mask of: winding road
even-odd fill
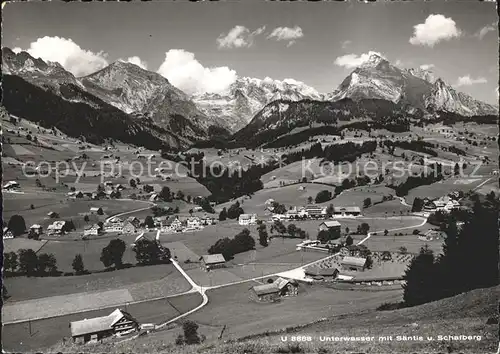
[[[288,274],[303,273],[305,268],[322,262],[339,255],[339,253],[337,253],[303,265],[297,268],[288,271],[275,273],[244,280],[213,286],[204,287],[197,285],[175,260],[171,259],[171,260],[174,265],[189,283],[191,284],[192,288],[189,292],[197,292],[202,296],[203,300],[200,305],[176,317],[156,326],[155,329],[160,329],[185,317],[201,309],[209,303],[209,299],[206,293],[209,290],[221,288],[259,280],[275,276],[285,276]],[[390,229],[388,229],[389,232],[405,230],[406,229],[412,229],[423,226],[427,221],[427,217],[415,216],[411,216],[412,219],[417,219],[421,221],[420,224]],[[358,242],[357,245],[361,245],[371,237],[375,233],[383,231],[381,230],[377,231],[369,232],[366,237]],[[362,218],[365,219],[386,219],[383,217],[375,217],[373,218]]]

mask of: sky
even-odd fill
[[[18,51],[25,50],[35,57],[57,62],[77,76],[83,76],[96,71],[117,60],[129,61],[165,76],[174,85],[190,94],[200,92],[222,92],[239,77],[267,78],[300,81],[323,93],[332,92],[352,70],[366,59],[370,51],[380,53],[394,64],[406,68],[426,67],[459,90],[488,103],[498,104],[498,22],[495,2],[464,1],[423,1],[361,3],[356,1],[340,2],[263,2],[245,0],[241,2],[148,2],[119,3],[115,2],[20,2],[7,4],[2,12],[2,45]]]

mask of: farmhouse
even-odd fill
[[[323,268],[312,266],[314,267],[307,267],[305,270],[305,275],[311,277],[316,280],[322,280],[326,278],[332,279],[336,278],[339,272],[340,271],[336,268]]]
[[[342,259],[341,264],[343,268],[343,269],[348,270],[359,271],[363,271],[365,268],[366,262],[366,258],[356,257],[347,256]]]
[[[313,205],[307,205],[305,209],[307,213],[308,216],[312,218],[318,218],[326,216],[326,207],[324,207]]]
[[[132,233],[136,232],[136,227],[131,223],[127,221],[126,220],[123,224],[122,228],[122,232],[125,233]]]
[[[152,202],[154,202],[159,200],[159,196],[158,193],[154,193],[149,197],[149,201]]]
[[[20,186],[18,182],[14,181],[9,181],[2,187],[7,190],[11,190],[20,188]]]
[[[177,216],[169,216],[166,220],[161,223],[161,228],[166,231],[176,231],[182,229],[182,223]]]
[[[8,227],[4,227],[3,230],[3,239],[10,239],[14,238],[14,236],[12,232]]]
[[[199,218],[197,217],[191,217],[186,220],[186,224],[188,228],[200,228],[201,226],[201,222]]]
[[[299,217],[299,215],[298,211],[296,207],[293,208],[288,210],[285,215],[289,219],[294,219]]]
[[[55,222],[47,227],[48,234],[51,235],[60,235],[64,234],[65,231],[66,221],[55,221]]]
[[[242,225],[248,225],[255,224],[257,220],[256,218],[256,214],[241,214],[239,217],[239,224]]]
[[[84,229],[84,236],[96,236],[100,234],[101,230],[100,226],[96,224],[89,226]]]
[[[130,223],[135,227],[139,227],[141,222],[140,221],[137,217],[131,216],[132,217],[128,217],[126,221]]]
[[[90,209],[90,213],[93,214],[98,214],[102,215],[103,213],[103,209],[100,207],[91,207]]]
[[[323,221],[319,226],[319,231],[327,231],[338,230],[338,231],[340,235],[340,231],[341,225],[338,221]]]
[[[139,322],[128,313],[119,309],[117,309],[110,314],[111,315],[76,321],[70,323],[71,333],[73,340],[78,343],[85,343],[90,341],[94,342],[102,340],[104,338],[114,335],[118,335],[118,336],[135,331],[139,328]]]
[[[43,229],[41,225],[37,224],[33,224],[29,229],[29,235],[30,237],[37,236],[41,235],[43,231]]]
[[[265,205],[272,205],[275,201],[274,199],[270,198],[265,201]]]
[[[444,236],[442,232],[437,230],[427,230],[423,235],[419,235],[418,238],[419,240],[426,241],[431,241],[431,240],[443,238],[443,236]]]
[[[201,218],[200,219],[201,224],[204,225],[211,225],[215,224],[216,221],[215,218],[211,217],[207,215],[206,215]]]
[[[58,214],[56,212],[52,211],[51,210],[48,214],[47,212],[47,216],[50,218],[57,218],[58,216]]]
[[[123,229],[124,223],[122,219],[118,217],[115,217],[106,222],[105,227],[105,231],[108,232],[119,232],[123,231]]]
[[[252,288],[257,296],[259,301],[273,301],[277,299],[281,296],[296,296],[298,292],[298,283],[294,280],[285,279],[280,277],[270,284],[257,285]]]
[[[355,206],[350,206],[352,207],[347,206],[349,207],[334,207],[334,210],[333,215],[336,216],[343,216],[341,217],[350,216],[359,216],[361,215],[361,211],[359,207]]]
[[[221,254],[214,254],[210,255],[205,255],[200,258],[202,262],[202,266],[207,270],[218,268],[222,268],[225,267],[225,259],[223,255]]]

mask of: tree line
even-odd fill
[[[473,211],[468,216],[463,226],[459,229],[456,218],[452,216],[446,221],[445,231],[447,235],[443,245],[442,253],[437,256],[426,246],[421,249],[419,255],[414,258],[405,273],[404,306],[413,306],[455,295],[478,288],[490,287],[497,285],[499,280],[498,266],[499,256],[498,219],[498,211],[499,203],[497,199],[493,201],[487,200],[483,202],[476,200],[473,207]]]
[[[208,249],[208,254],[222,254],[226,260],[232,259],[236,254],[248,251],[255,248],[255,242],[254,238],[250,235],[250,231],[246,228],[236,235],[232,239],[227,237],[220,239],[213,245]]]

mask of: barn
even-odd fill
[[[128,313],[119,309],[115,309],[110,315],[77,321],[71,322],[70,325],[72,338],[77,343],[96,342],[113,335],[123,335],[135,331],[139,328],[138,322]]]

